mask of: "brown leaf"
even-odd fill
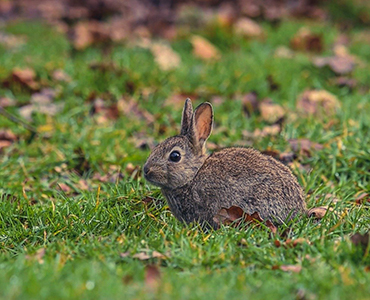
[[[213,219],[216,223],[220,225],[221,224],[228,225],[242,218],[244,214],[244,212],[240,207],[234,206],[229,207],[231,208],[221,208],[217,213]]]
[[[320,207],[316,207],[312,208],[307,211],[307,215],[308,217],[312,217],[316,219],[321,219],[325,216],[328,211],[333,211],[333,209],[328,207],[329,206],[322,206]]]
[[[2,108],[14,106],[16,105],[16,101],[13,99],[6,97],[0,97],[0,107]]]
[[[368,247],[369,243],[369,232],[363,234],[357,233],[356,233],[350,237],[351,242],[356,246],[360,246],[359,245],[365,249]]]
[[[62,183],[58,183],[58,186],[60,190],[66,193],[68,193],[72,191],[71,187],[68,187],[70,186],[66,184],[61,182]]]
[[[142,199],[140,200],[145,204],[149,204],[153,202],[155,198],[148,196],[147,196]]]
[[[271,100],[271,99],[267,98],[260,103],[260,107],[259,107],[262,119],[268,122],[273,124],[284,118],[285,114],[285,110],[279,105],[275,103]]]
[[[280,267],[280,271],[281,269],[282,271],[287,272],[300,273],[302,269],[302,266],[300,265],[281,265]]]
[[[32,91],[36,91],[40,88],[40,84],[36,81],[36,74],[34,70],[30,68],[23,68],[25,69],[18,68],[14,68],[12,72],[11,76],[3,81],[3,86],[8,87],[14,82],[20,84],[20,85],[25,87]]]
[[[204,38],[200,36],[196,35],[193,35],[190,40],[193,47],[193,53],[195,56],[204,60],[211,60],[218,59],[222,56],[221,55],[219,51],[214,45]]]
[[[294,58],[295,54],[292,50],[284,46],[280,46],[276,48],[274,54],[275,57],[291,59]]]
[[[185,99],[189,98],[193,100],[191,101],[196,101],[197,99],[197,95],[193,94],[174,93],[165,100],[164,103],[165,106],[170,106],[176,109],[176,110],[180,110],[183,108],[185,101]]]
[[[314,52],[322,52],[323,48],[323,46],[322,35],[313,33],[308,28],[302,27],[291,40],[290,43],[292,49],[296,50]]]
[[[247,116],[250,117],[251,115],[259,110],[259,104],[258,97],[256,92],[251,92],[242,96],[242,103],[243,109]]]
[[[362,193],[358,194],[355,200],[355,203],[359,205],[363,204],[367,202],[370,202],[370,195],[368,193],[360,192]]]
[[[156,251],[152,251],[150,255],[149,252],[143,252],[137,253],[132,256],[134,258],[136,258],[140,260],[148,260],[152,258],[157,258],[164,259],[168,257],[168,255],[165,255],[161,253]]]
[[[133,117],[136,119],[142,120],[146,122],[147,124],[151,124],[154,123],[155,119],[153,115],[146,110],[140,107],[138,103],[132,98],[128,100],[123,98],[118,101],[117,106],[118,110],[124,115],[128,116]]]
[[[60,69],[53,71],[52,76],[53,79],[57,81],[71,82],[69,81],[71,81],[71,77],[64,71]]]
[[[150,47],[150,49],[153,55],[156,62],[160,68],[161,69],[165,71],[174,69],[180,66],[181,60],[180,56],[172,49],[169,45],[161,43],[152,43]]]
[[[297,109],[304,113],[318,115],[316,114],[321,114],[330,115],[336,112],[340,107],[340,103],[338,99],[332,94],[324,90],[307,90],[301,94],[298,98],[297,105]]]
[[[161,274],[159,269],[158,266],[154,265],[147,265],[145,268],[145,283],[148,288],[153,289],[157,289],[160,283],[161,278]]]
[[[294,239],[287,239],[284,244],[284,246],[288,247],[289,248],[293,248],[300,244],[311,244],[311,243],[308,239],[302,238],[298,238]]]
[[[281,131],[281,127],[279,124],[275,124],[271,126],[266,126],[261,129],[257,128],[258,129],[255,129],[253,133],[254,137],[259,137],[274,136],[278,135]]]
[[[245,37],[261,37],[265,34],[261,26],[257,23],[251,19],[245,17],[240,19],[234,24],[234,32],[241,35]]]
[[[313,142],[308,139],[290,139],[288,141],[291,147],[293,152],[298,153],[303,156],[310,157],[311,155],[311,151],[318,151],[323,149],[323,145]]]
[[[94,44],[101,43],[106,43],[110,41],[110,37],[109,30],[105,23],[100,22],[96,21],[90,21],[88,22],[81,22],[76,25],[72,30],[70,36],[74,47],[78,50],[82,50]]]
[[[39,264],[43,264],[44,262],[43,258],[45,254],[45,250],[46,250],[45,248],[41,248],[39,249],[34,253],[36,254],[30,255],[28,254],[25,256],[26,260],[37,260]]]
[[[16,135],[12,132],[13,131],[1,129],[0,132],[0,151],[4,148],[11,146],[17,139]]]
[[[244,212],[240,207],[236,206],[232,206],[228,208],[221,208],[213,218],[214,222],[219,225],[223,224],[224,225],[228,225],[232,224],[236,227],[240,225],[242,222],[249,223],[256,223],[258,224],[263,223],[274,233],[276,233],[277,229],[270,220],[264,221],[256,211],[250,215]]]
[[[19,108],[19,114],[28,121],[32,120],[32,113],[35,112],[52,116],[55,115],[63,109],[64,103],[53,103],[54,97],[56,96],[56,92],[53,90],[48,88],[44,88],[38,93],[34,93],[31,97],[31,101],[30,99],[31,104],[26,105]]]
[[[326,57],[317,57],[313,59],[313,64],[318,67],[320,68],[325,66],[329,66],[331,70],[338,74],[342,75],[350,73],[354,68],[356,64],[356,60],[354,56],[350,55],[346,47],[342,45],[338,46],[334,49],[335,54],[334,56]]]

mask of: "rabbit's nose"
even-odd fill
[[[143,169],[144,173],[144,175],[147,175],[149,173],[150,169],[147,165],[144,165]]]

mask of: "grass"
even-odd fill
[[[349,48],[366,65],[357,67],[351,76],[359,82],[357,88],[337,87],[330,83],[334,73],[327,68],[317,69],[311,64],[309,53],[299,53],[292,59],[278,58],[273,55],[277,46],[289,46],[290,38],[304,25],[323,35],[324,55],[331,54],[330,47],[339,33],[333,24],[316,24],[286,20],[279,26],[264,25],[268,38],[260,41],[248,41],[230,34],[227,30],[214,26],[199,32],[222,50],[223,59],[217,62],[207,63],[193,57],[187,35],[172,42],[172,48],[181,55],[182,66],[174,71],[160,71],[149,51],[128,45],[115,45],[108,56],[98,46],[75,52],[65,37],[47,26],[37,23],[15,23],[6,25],[6,32],[27,37],[25,44],[10,50],[0,46],[0,79],[4,81],[15,67],[32,67],[36,72],[40,82],[58,91],[54,102],[64,104],[63,110],[54,117],[38,113],[34,114],[32,124],[41,133],[34,137],[21,126],[1,117],[0,127],[11,129],[20,139],[0,153],[0,299],[179,299],[235,299],[243,297],[258,299],[367,299],[370,292],[370,264],[369,245],[365,251],[351,243],[350,236],[357,232],[366,233],[370,226],[369,202],[359,205],[354,202],[360,192],[370,192],[370,119],[369,74],[367,70],[369,62],[368,44],[357,37],[364,29],[357,26],[350,34],[353,41]],[[138,136],[159,141],[178,132],[181,108],[165,106],[163,100],[174,94],[195,94],[197,104],[219,94],[225,101],[215,107],[216,126],[210,141],[225,146],[249,144],[260,150],[273,149],[280,152],[289,151],[288,139],[306,138],[324,145],[323,149],[301,159],[301,164],[308,164],[313,170],[309,172],[295,168],[295,173],[307,193],[307,206],[332,205],[338,213],[329,213],[319,224],[305,217],[295,221],[288,236],[273,236],[267,228],[222,228],[218,231],[204,232],[196,225],[188,226],[181,224],[171,215],[159,190],[147,184],[144,179],[129,172],[128,165],[141,166],[150,150],[134,147]],[[240,95],[254,90],[261,98],[269,97],[286,108],[289,116],[280,135],[246,140],[242,132],[262,128],[267,124],[256,114],[247,119],[242,111]],[[156,122],[151,127],[138,117],[125,115],[114,121],[99,123],[91,113],[91,102],[86,100],[94,94],[113,102],[124,96],[138,101],[140,108],[154,115]],[[340,99],[340,109],[333,115],[300,117],[296,110],[296,99],[305,89],[325,89]],[[0,94],[16,100],[19,105],[29,101],[31,92],[15,84],[0,88]],[[145,282],[145,267],[149,264],[158,265],[161,273],[159,286],[153,290]],[[93,179],[94,174],[108,174],[111,165],[123,173],[123,178],[112,182],[100,182]],[[54,69],[62,69],[72,78],[72,82],[56,82],[50,75]],[[310,240],[294,247],[274,245],[276,239],[283,245],[287,238]],[[152,255],[153,250],[165,254],[165,258],[136,259],[133,255],[142,252]],[[275,268],[282,265],[300,265],[302,269],[300,273],[286,272]],[[271,91],[267,78],[270,74],[280,88]],[[91,63],[115,64],[107,69],[90,67]],[[141,200],[149,196],[155,199],[147,205]],[[18,114],[18,107],[8,107],[9,113]],[[60,191],[60,184],[66,184],[70,190]]]

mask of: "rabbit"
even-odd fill
[[[288,167],[275,159],[251,148],[238,147],[226,148],[207,155],[205,144],[211,133],[213,125],[213,109],[211,104],[207,102],[202,103],[193,111],[191,100],[187,98],[183,109],[180,134],[169,138],[156,146],[152,151],[143,167],[143,175],[148,182],[161,188],[161,192],[167,200],[170,210],[177,219],[186,223],[196,222],[217,229],[219,225],[214,218],[220,209],[235,206],[242,208],[245,213],[250,214],[257,212],[263,220],[269,220],[276,225],[281,224],[306,211],[303,191],[297,180]]]

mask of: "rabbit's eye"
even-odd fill
[[[169,157],[171,161],[175,162],[179,162],[181,158],[181,154],[177,151],[173,151],[171,152]]]

